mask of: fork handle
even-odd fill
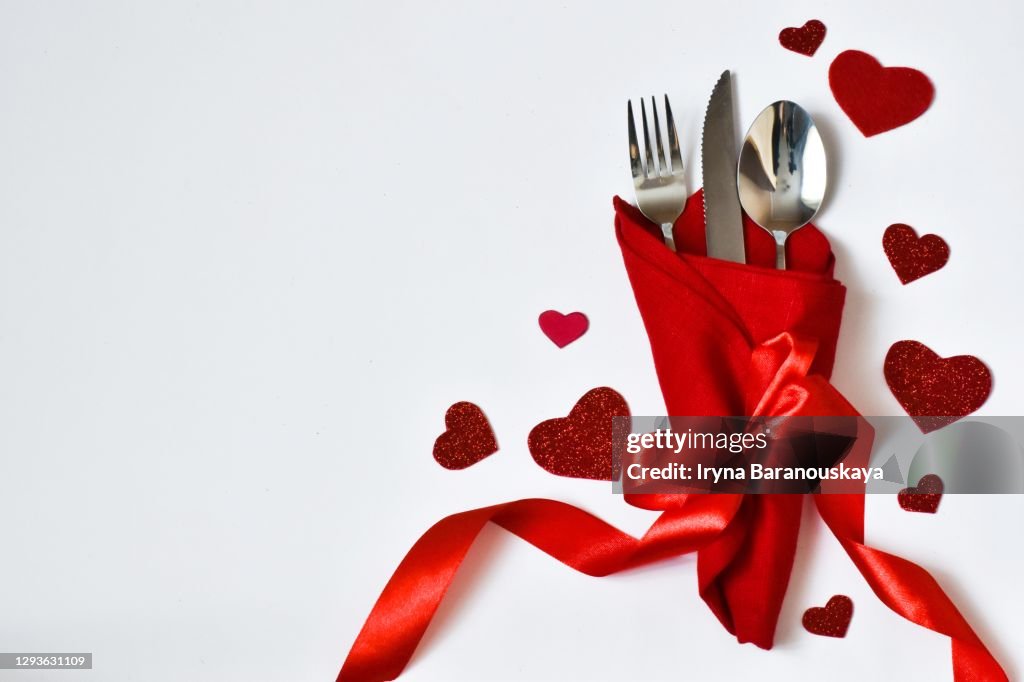
[[[673,229],[673,223],[663,223],[661,227],[663,238],[667,247],[673,252],[676,252],[676,247],[674,242]]]

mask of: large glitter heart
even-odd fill
[[[949,259],[949,247],[941,237],[933,234],[927,234],[919,238],[913,228],[904,224],[892,224],[886,230],[883,237],[883,248],[890,263],[904,285],[942,268]]]
[[[926,75],[915,69],[904,67],[883,67],[872,55],[856,50],[847,50],[836,57],[829,68],[829,83],[836,101],[860,131],[868,137],[905,125],[922,115],[929,107],[934,97],[934,87]]]
[[[456,470],[467,468],[496,452],[498,448],[493,431],[485,415],[477,405],[463,401],[451,405],[446,412],[445,417],[446,431],[436,438],[432,454],[436,461],[447,469]]]
[[[901,508],[907,511],[925,513],[936,513],[945,486],[940,477],[934,474],[928,474],[920,478],[916,487],[910,487],[900,490],[898,494],[898,502]]]
[[[807,609],[803,615],[802,622],[804,628],[810,633],[824,636],[841,638],[845,636],[851,621],[853,613],[853,601],[846,595],[834,595],[827,603],[825,607],[814,607]]]
[[[573,312],[565,315],[555,310],[548,310],[540,314],[538,320],[539,326],[545,335],[561,349],[579,338],[587,331],[589,324],[587,317],[582,312]]]
[[[623,397],[611,388],[601,387],[588,391],[574,406],[567,417],[551,419],[540,423],[531,430],[528,439],[528,448],[535,461],[548,472],[561,476],[601,480],[612,480],[612,416],[630,416],[629,409]]]
[[[824,40],[826,33],[826,27],[823,22],[814,19],[808,21],[801,27],[788,27],[782,30],[779,35],[779,42],[786,49],[808,56],[813,56]]]
[[[895,397],[925,434],[954,422],[981,407],[991,391],[992,380],[990,371],[978,358],[968,355],[943,358],[918,341],[904,340],[892,345],[887,354],[884,366],[885,379]]]

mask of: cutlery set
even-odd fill
[[[775,238],[777,246],[776,268],[785,269],[785,242],[789,235],[812,220],[822,204],[827,183],[826,155],[820,136],[810,115],[796,103],[783,100],[769,105],[755,118],[737,155],[735,138],[731,73],[724,71],[714,88],[705,113],[701,151],[707,256],[745,264],[743,212]],[[664,99],[667,145],[663,138],[656,100],[651,99],[654,132],[651,136],[645,102],[639,101],[644,153],[640,149],[632,102],[627,103],[630,161],[638,208],[649,219],[660,226],[667,246],[675,251],[671,228],[685,207],[688,194],[678,136],[667,95]]]

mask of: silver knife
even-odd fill
[[[704,211],[705,211],[707,256],[742,263],[746,262],[743,225],[737,187],[737,160],[731,79],[730,71],[726,70],[721,76],[714,88],[705,115],[701,147]]]

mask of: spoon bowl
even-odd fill
[[[743,142],[739,157],[737,172],[738,195],[742,208],[752,220],[774,236],[777,244],[777,269],[785,269],[785,242],[790,234],[810,222],[819,210],[824,197],[827,183],[826,154],[818,131],[810,115],[796,103],[783,100],[766,107],[753,122]]]

